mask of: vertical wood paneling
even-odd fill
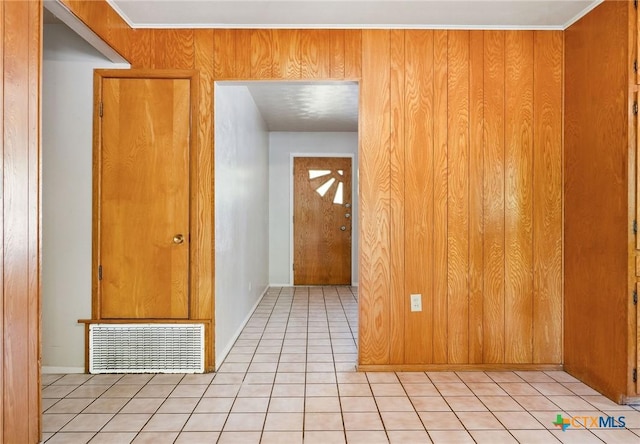
[[[447,116],[448,104],[448,31],[435,30],[434,35],[434,48],[433,52],[434,64],[434,114],[434,171],[433,178],[434,200],[434,218],[433,225],[434,247],[433,304],[433,363],[448,363],[448,342],[446,333],[448,329],[448,192],[448,120]]]
[[[505,240],[504,221],[505,215],[504,211],[505,161],[504,143],[505,139],[505,35],[505,31],[485,31],[484,44],[484,118],[485,122],[484,135],[483,217],[484,222],[483,293],[483,363],[504,363],[504,291]]]
[[[448,237],[448,363],[468,363],[469,327],[469,59],[469,31],[449,31],[448,52]]]
[[[301,54],[302,66],[301,70],[303,79],[325,79],[330,77],[331,67],[331,47],[332,49],[330,34],[331,31],[315,29],[316,30],[307,30],[302,34],[301,41]]]
[[[0,317],[0,332],[1,336],[0,345],[0,399],[5,400],[5,380],[4,369],[7,364],[4,344],[7,333],[4,321],[5,315],[4,300],[5,296],[4,285],[5,279],[4,260],[0,260],[0,274],[2,277],[2,285],[0,285]],[[5,86],[3,80],[0,84],[0,110],[3,116],[0,119],[0,193],[3,204],[5,197],[4,188],[4,126],[5,128],[4,95]],[[5,12],[5,1],[0,4],[0,23],[4,23],[0,30],[0,66],[2,67],[3,77],[5,71],[4,56],[5,52],[4,43],[6,28],[12,24],[6,21]],[[0,442],[5,443],[4,430],[4,413],[0,411]],[[0,219],[0,233],[4,234],[4,215]],[[0,257],[4,258],[4,240],[0,244]],[[4,203],[1,210],[4,211]]]
[[[256,29],[251,32],[250,46],[251,50],[251,62],[250,79],[273,79],[273,59],[272,36],[272,30],[268,29]]]
[[[287,30],[272,30],[274,55],[273,66],[273,78],[290,79],[300,79],[301,75],[301,63],[300,30]]]
[[[535,32],[534,87],[534,130],[533,211],[533,260],[534,265],[533,312],[533,363],[561,362],[562,358],[562,168],[562,88],[563,36],[561,32]]]
[[[470,84],[469,133],[470,138],[469,151],[469,363],[483,363],[483,357],[483,250],[484,246],[483,241],[484,228],[483,211],[483,186],[484,164],[483,154],[484,96],[484,33],[480,31],[470,31],[470,40],[469,76]]]
[[[433,181],[434,162],[433,113],[433,31],[406,31],[405,92],[404,134],[405,138],[405,209],[404,218],[406,242],[405,251],[405,299],[411,294],[422,294],[422,312],[405,312],[405,364],[424,364],[432,361],[433,331],[433,296],[432,291],[434,262],[433,251],[433,208],[434,204]]]
[[[330,34],[330,54],[331,60],[330,77],[336,79],[341,79],[345,77],[345,30],[333,30]]]
[[[130,61],[132,68],[149,68],[153,66],[152,62],[154,53],[153,38],[153,30],[149,29],[138,29],[130,31],[129,35],[129,43],[131,48],[130,55]]]
[[[3,77],[2,92],[2,166],[0,188],[2,192],[2,270],[3,274],[0,330],[2,331],[2,367],[0,383],[3,407],[0,412],[1,442],[39,442],[40,404],[39,367],[40,340],[39,273],[39,145],[39,116],[41,41],[41,1],[29,2],[5,2],[1,4],[3,23],[1,35]]]
[[[152,29],[153,37],[154,58],[152,67],[158,69],[194,69],[194,30],[188,29]]]
[[[214,308],[215,257],[214,216],[207,205],[214,200],[214,181],[213,177],[214,163],[213,128],[206,123],[213,121],[214,47],[214,30],[196,30],[194,37],[195,68],[199,71],[199,100],[196,160],[198,167],[193,169],[197,179],[192,178],[191,182],[196,191],[191,210],[192,225],[191,232],[197,234],[191,245],[191,286],[192,292],[190,296],[194,310],[190,317],[201,319],[215,319]],[[214,368],[215,349],[206,355],[205,367]],[[213,328],[209,328],[206,333],[212,350],[215,346]],[[202,279],[203,276],[211,276],[211,279]]]
[[[252,40],[253,30],[243,29],[235,31],[235,79],[252,79],[252,60],[253,56],[252,45]]]
[[[344,33],[345,62],[344,75],[346,79],[359,79],[362,75],[362,30],[345,30]]]
[[[404,129],[405,117],[405,31],[394,29],[391,33],[390,52],[391,57],[390,76],[391,129],[390,150],[390,244],[394,247],[390,248],[390,277],[391,281],[390,294],[391,305],[390,322],[390,364],[405,363],[405,315],[407,311],[407,299],[404,286],[405,278],[405,232],[404,227],[405,221],[404,214],[405,192],[405,133]]]
[[[236,37],[239,33],[226,29],[217,29],[213,31],[213,79],[227,79],[234,78],[236,74],[235,63],[237,58],[236,55]],[[198,47],[203,43],[198,41],[198,34],[196,34],[196,57],[202,57],[203,54],[198,55]],[[196,69],[200,65],[196,59]]]
[[[361,364],[385,364],[389,363],[390,301],[390,210],[389,206],[390,186],[390,91],[390,56],[389,52],[390,40],[390,30],[364,30],[362,34],[362,62],[361,105],[365,112],[361,113],[360,155],[359,159],[360,193],[360,250],[359,349],[359,360]]]
[[[505,275],[506,279],[505,294],[505,362],[510,363],[521,363],[532,362],[532,323],[533,319],[532,274],[532,225],[533,109],[533,33],[528,31],[507,32],[505,45],[506,63],[505,94],[506,98],[505,185],[505,244],[506,248]]]

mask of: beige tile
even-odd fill
[[[93,437],[94,433],[80,432],[72,432],[68,433],[57,433],[47,440],[47,443],[58,444],[81,444],[88,443]]]
[[[473,394],[469,389],[464,383],[448,382],[434,382],[434,384],[441,395],[445,397],[450,396],[472,396]]]
[[[155,413],[166,399],[163,398],[133,398],[122,408],[121,413]],[[107,399],[99,399],[86,410],[87,413],[98,401],[112,401]],[[113,398],[113,401],[127,401],[127,399],[121,398]],[[107,404],[105,408],[110,407]]]
[[[530,382],[537,382],[535,383],[541,382],[545,383],[550,382],[554,382],[554,380],[543,372],[541,371],[516,371],[515,373],[519,376],[525,381]]]
[[[469,433],[465,431],[448,431],[439,430],[435,431],[429,431],[430,438],[434,444],[473,444],[475,443],[473,439]]]
[[[136,432],[98,432],[89,443],[94,444],[127,444],[132,442],[135,438],[137,434]]]
[[[494,411],[493,413],[498,419],[507,429],[512,430],[524,429],[528,430],[543,429],[546,428],[534,417],[530,413],[522,411],[518,412]]]
[[[311,412],[315,413],[320,412],[341,412],[340,399],[335,395],[334,397],[310,397],[306,398],[305,408],[305,412]]]
[[[66,375],[60,374],[51,374],[43,373],[41,376],[41,382],[43,387],[46,386],[50,385],[54,383],[64,377]]]
[[[151,385],[160,384],[177,385],[182,381],[185,375],[181,374],[156,374],[149,380],[148,384],[153,384]]]
[[[278,365],[278,372],[291,372],[304,373],[306,370],[306,362],[280,362]]]
[[[305,398],[301,397],[283,397],[281,398],[271,398],[269,403],[268,410],[270,412],[295,412],[295,413],[304,411],[304,404]]]
[[[460,430],[465,428],[453,412],[418,412],[419,415],[425,427],[430,434],[432,430]]]
[[[561,384],[556,382],[534,382],[530,385],[542,394],[547,396],[554,395],[572,395],[574,394]]]
[[[206,373],[204,374],[189,374],[185,375],[183,379],[180,382],[180,384],[205,384],[207,385],[211,383],[215,375],[214,373]]]
[[[376,403],[373,397],[359,396],[357,397],[341,397],[340,399],[342,411],[347,412],[377,412],[378,410]]]
[[[460,371],[455,373],[462,381],[468,384],[471,383],[491,383],[495,382],[485,373],[480,371]]]
[[[101,431],[104,432],[139,432],[145,425],[151,416],[151,414],[135,414],[121,413],[115,415],[105,426]]]
[[[181,431],[189,416],[189,414],[154,414],[144,428],[143,431],[148,432],[164,432]]]
[[[312,372],[321,372],[342,371],[338,367],[337,363],[335,366],[333,363],[307,361],[307,373]]]
[[[139,385],[141,386],[149,382],[155,375],[151,374],[126,374],[116,382],[116,384],[135,385]]]
[[[220,433],[218,432],[188,432],[182,431],[178,436],[174,444],[209,444],[216,443],[219,437]]]
[[[302,431],[265,431],[262,435],[261,444],[280,444],[284,443],[291,444],[303,444],[303,435]]]
[[[346,443],[344,431],[312,431],[304,430],[304,444],[342,444]]]
[[[183,384],[175,387],[175,389],[171,392],[170,397],[179,398],[183,398],[194,397],[198,398],[202,397],[208,387],[207,385],[187,384]]]
[[[400,372],[396,374],[396,375],[403,384],[410,383],[431,383],[431,382],[425,372]]]
[[[487,411],[487,407],[475,396],[446,396],[445,399],[453,411]]]
[[[416,411],[451,411],[451,409],[443,397],[438,396],[436,397],[410,397]]]
[[[504,383],[499,383],[500,387],[508,394],[512,396],[539,396],[540,394],[537,390],[530,385],[531,384],[521,382],[521,383],[506,382]]]
[[[224,431],[261,431],[263,428],[266,413],[230,413],[224,427]]]
[[[45,412],[48,410],[58,402],[61,400],[58,398],[41,398],[41,412]]]
[[[122,398],[130,398],[136,395],[143,387],[142,385],[122,384],[118,383],[110,388],[102,394],[102,397],[107,398],[119,397]]]
[[[250,363],[238,363],[224,362],[217,371],[219,373],[246,373],[249,367]]]
[[[376,398],[376,401],[379,411],[384,412],[413,412],[414,408],[411,402],[408,397],[404,396],[398,397],[380,397]]]
[[[143,387],[136,393],[135,397],[142,398],[165,398],[169,396],[174,389],[175,385],[166,384],[148,385]],[[119,386],[115,386],[116,388]]]
[[[346,430],[347,442],[349,444],[383,444],[389,442],[386,435],[385,431],[370,431],[350,430]]]
[[[60,430],[64,432],[97,432],[114,416],[111,414],[85,414],[81,413],[74,418]]]
[[[431,396],[440,396],[440,394],[434,385],[430,383],[404,383],[403,386],[408,396],[414,397]]]
[[[269,402],[269,398],[265,397],[263,398],[236,398],[231,411],[235,413],[266,413]]]
[[[367,372],[366,375],[369,382],[373,384],[378,383],[394,383],[396,384],[400,382],[398,378],[394,372]]]
[[[240,389],[240,384],[231,384],[229,385],[225,384],[221,385],[211,384],[202,397],[208,397],[215,398],[222,397],[226,398],[231,397],[235,397],[238,393]]]
[[[280,355],[279,362],[282,363],[305,363],[306,361],[306,355],[303,353],[283,353]]]
[[[525,409],[520,405],[512,398],[508,396],[479,396],[480,401],[490,410],[494,412],[503,411],[521,411]]]
[[[343,430],[344,427],[342,417],[340,413],[306,413],[304,416],[304,430]]]
[[[192,413],[198,403],[199,398],[168,398],[160,407],[157,412],[160,413]]]
[[[184,426],[183,431],[198,432],[218,432],[222,430],[228,415],[225,413],[196,413],[191,415]]]
[[[491,412],[457,412],[456,414],[467,430],[478,430],[501,429],[505,428]]]
[[[119,374],[97,374],[99,375],[94,375],[91,379],[87,380],[84,385],[94,385],[92,384],[101,385],[111,385],[117,383],[125,375]]]
[[[382,418],[384,426],[386,430],[424,430],[424,427],[417,413],[413,411],[407,412],[381,412],[380,414]]]
[[[252,362],[248,369],[248,372],[269,373],[276,372],[278,366],[277,362]]]
[[[272,394],[272,398],[283,397],[305,397],[305,384],[274,384]]]
[[[591,431],[587,430],[575,430],[571,432],[565,432],[558,430],[552,430],[551,433],[560,441],[565,444],[601,444],[602,442],[599,438],[594,435]]]
[[[198,403],[193,413],[228,413],[231,409],[234,402],[235,398],[202,398]]]
[[[477,444],[518,444],[518,442],[508,431],[504,430],[474,430],[470,432],[473,438]]]
[[[282,384],[304,384],[306,380],[305,373],[295,372],[277,372],[275,378],[275,383]]]
[[[427,444],[432,443],[426,431],[422,430],[388,430],[387,433],[389,440],[390,444]]]
[[[548,396],[547,398],[552,402],[563,410],[597,410],[597,408],[578,396],[574,395],[570,396]]]
[[[491,382],[488,383],[484,382],[467,382],[467,385],[476,396],[507,396],[507,394],[497,383]]]
[[[544,372],[554,380],[561,383],[575,383],[580,381],[574,377],[563,371],[546,371]]]
[[[77,415],[74,414],[42,414],[42,432],[57,432],[68,423]]]
[[[520,444],[543,444],[558,443],[559,441],[547,430],[510,430],[511,434],[517,439]]]
[[[640,443],[640,437],[634,434],[630,431],[625,429],[602,429],[598,430],[591,430],[591,432],[599,438],[606,443],[611,444],[619,444]]]
[[[336,374],[332,372],[312,372],[306,374],[306,384],[331,384],[335,385],[337,383]]]
[[[378,412],[344,412],[343,415],[345,430],[384,430],[382,421]]]
[[[427,375],[432,382],[438,382],[445,383],[449,382],[458,383],[462,382],[460,378],[453,372],[448,372],[442,371],[444,372],[426,372]]]
[[[79,413],[83,411],[86,407],[95,400],[92,398],[82,398],[72,399],[66,398],[68,399],[62,399],[50,408],[48,409],[47,413]]]
[[[178,435],[178,432],[140,432],[132,442],[134,444],[169,444],[174,443]]]
[[[44,388],[41,392],[42,398],[57,398],[57,399],[66,397],[70,393],[77,388],[77,386],[61,385],[51,385]]]
[[[558,411],[559,407],[552,403],[550,400],[543,396],[537,395],[539,396],[513,396],[514,400],[518,402],[525,410],[530,411],[534,410],[539,411],[547,410],[554,411]]]
[[[67,374],[58,379],[53,382],[54,385],[82,385],[94,377],[90,374],[83,374],[77,373],[79,374]]]
[[[273,386],[270,384],[252,384],[250,385],[242,385],[237,395],[239,397],[247,397],[251,398],[264,397],[270,397]]]
[[[528,413],[536,419],[537,419],[540,424],[545,428],[549,430],[557,429],[558,427],[553,423],[556,419],[557,414],[561,414],[565,417],[567,417],[567,414],[558,410],[552,411],[546,410],[548,411],[528,411]]]
[[[241,373],[217,373],[211,383],[213,385],[223,384],[230,385],[237,384],[241,384],[243,380],[245,375]]]
[[[336,377],[339,384],[367,384],[368,382],[367,378],[365,373],[359,372],[337,372]]]
[[[596,396],[601,395],[597,391],[583,383],[579,382],[574,383],[563,383],[563,385],[573,393],[577,395]]]
[[[620,405],[616,403],[601,395],[595,396],[583,396],[582,398],[598,409],[601,410],[610,410],[614,411],[617,410],[621,410],[632,411],[633,409],[626,405]]]
[[[494,382],[501,383],[521,383],[525,381],[514,372],[510,371],[492,371],[490,372],[485,372]]]
[[[118,412],[129,402],[130,402],[128,398],[99,398],[92,402],[82,413],[114,413]],[[134,413],[145,413],[143,412],[131,412]]]
[[[406,396],[407,394],[403,387],[400,383],[374,383],[370,384],[374,397],[389,396],[395,397],[400,396]]]
[[[68,398],[96,398],[100,396],[111,387],[107,385],[85,385],[79,387],[67,395]]]
[[[307,384],[306,387],[306,393],[305,391],[307,397],[338,397],[338,388],[336,384]]]
[[[247,373],[243,382],[245,384],[273,384],[275,380],[276,373]]]
[[[304,416],[303,413],[290,413],[268,412],[266,418],[264,427],[264,431],[303,431],[303,420]]]
[[[372,393],[369,384],[351,383],[339,383],[338,388],[340,396],[345,396],[349,397],[358,396],[362,396],[371,397]]]

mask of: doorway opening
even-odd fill
[[[342,236],[351,235],[351,247],[344,261],[349,267],[346,280],[342,277],[341,285],[358,285],[357,185],[359,84],[352,81],[221,81],[214,84],[215,139],[214,143],[215,169],[215,327],[216,367],[220,365],[260,301],[270,287],[290,287],[298,283],[294,278],[294,260],[296,245],[294,235],[294,194],[293,163],[295,158],[341,158],[350,160],[351,187],[347,191],[342,180],[342,204],[334,204],[340,208],[340,225],[336,214],[333,224]],[[323,196],[337,198],[339,181],[337,176],[323,191]],[[322,249],[316,251],[317,266],[332,265],[331,260]],[[333,174],[346,173],[347,167],[336,167]],[[322,182],[323,178],[319,176],[310,179],[313,184]],[[317,285],[307,281],[304,285]]]

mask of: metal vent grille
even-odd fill
[[[90,373],[202,373],[204,369],[204,324],[91,324],[89,331],[89,347]]]

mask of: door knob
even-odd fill
[[[184,236],[181,234],[176,234],[173,238],[173,243],[178,244],[182,244],[184,241]]]
[[[341,232],[342,231],[345,231],[346,229],[346,225],[345,227],[344,225],[340,227]]]

